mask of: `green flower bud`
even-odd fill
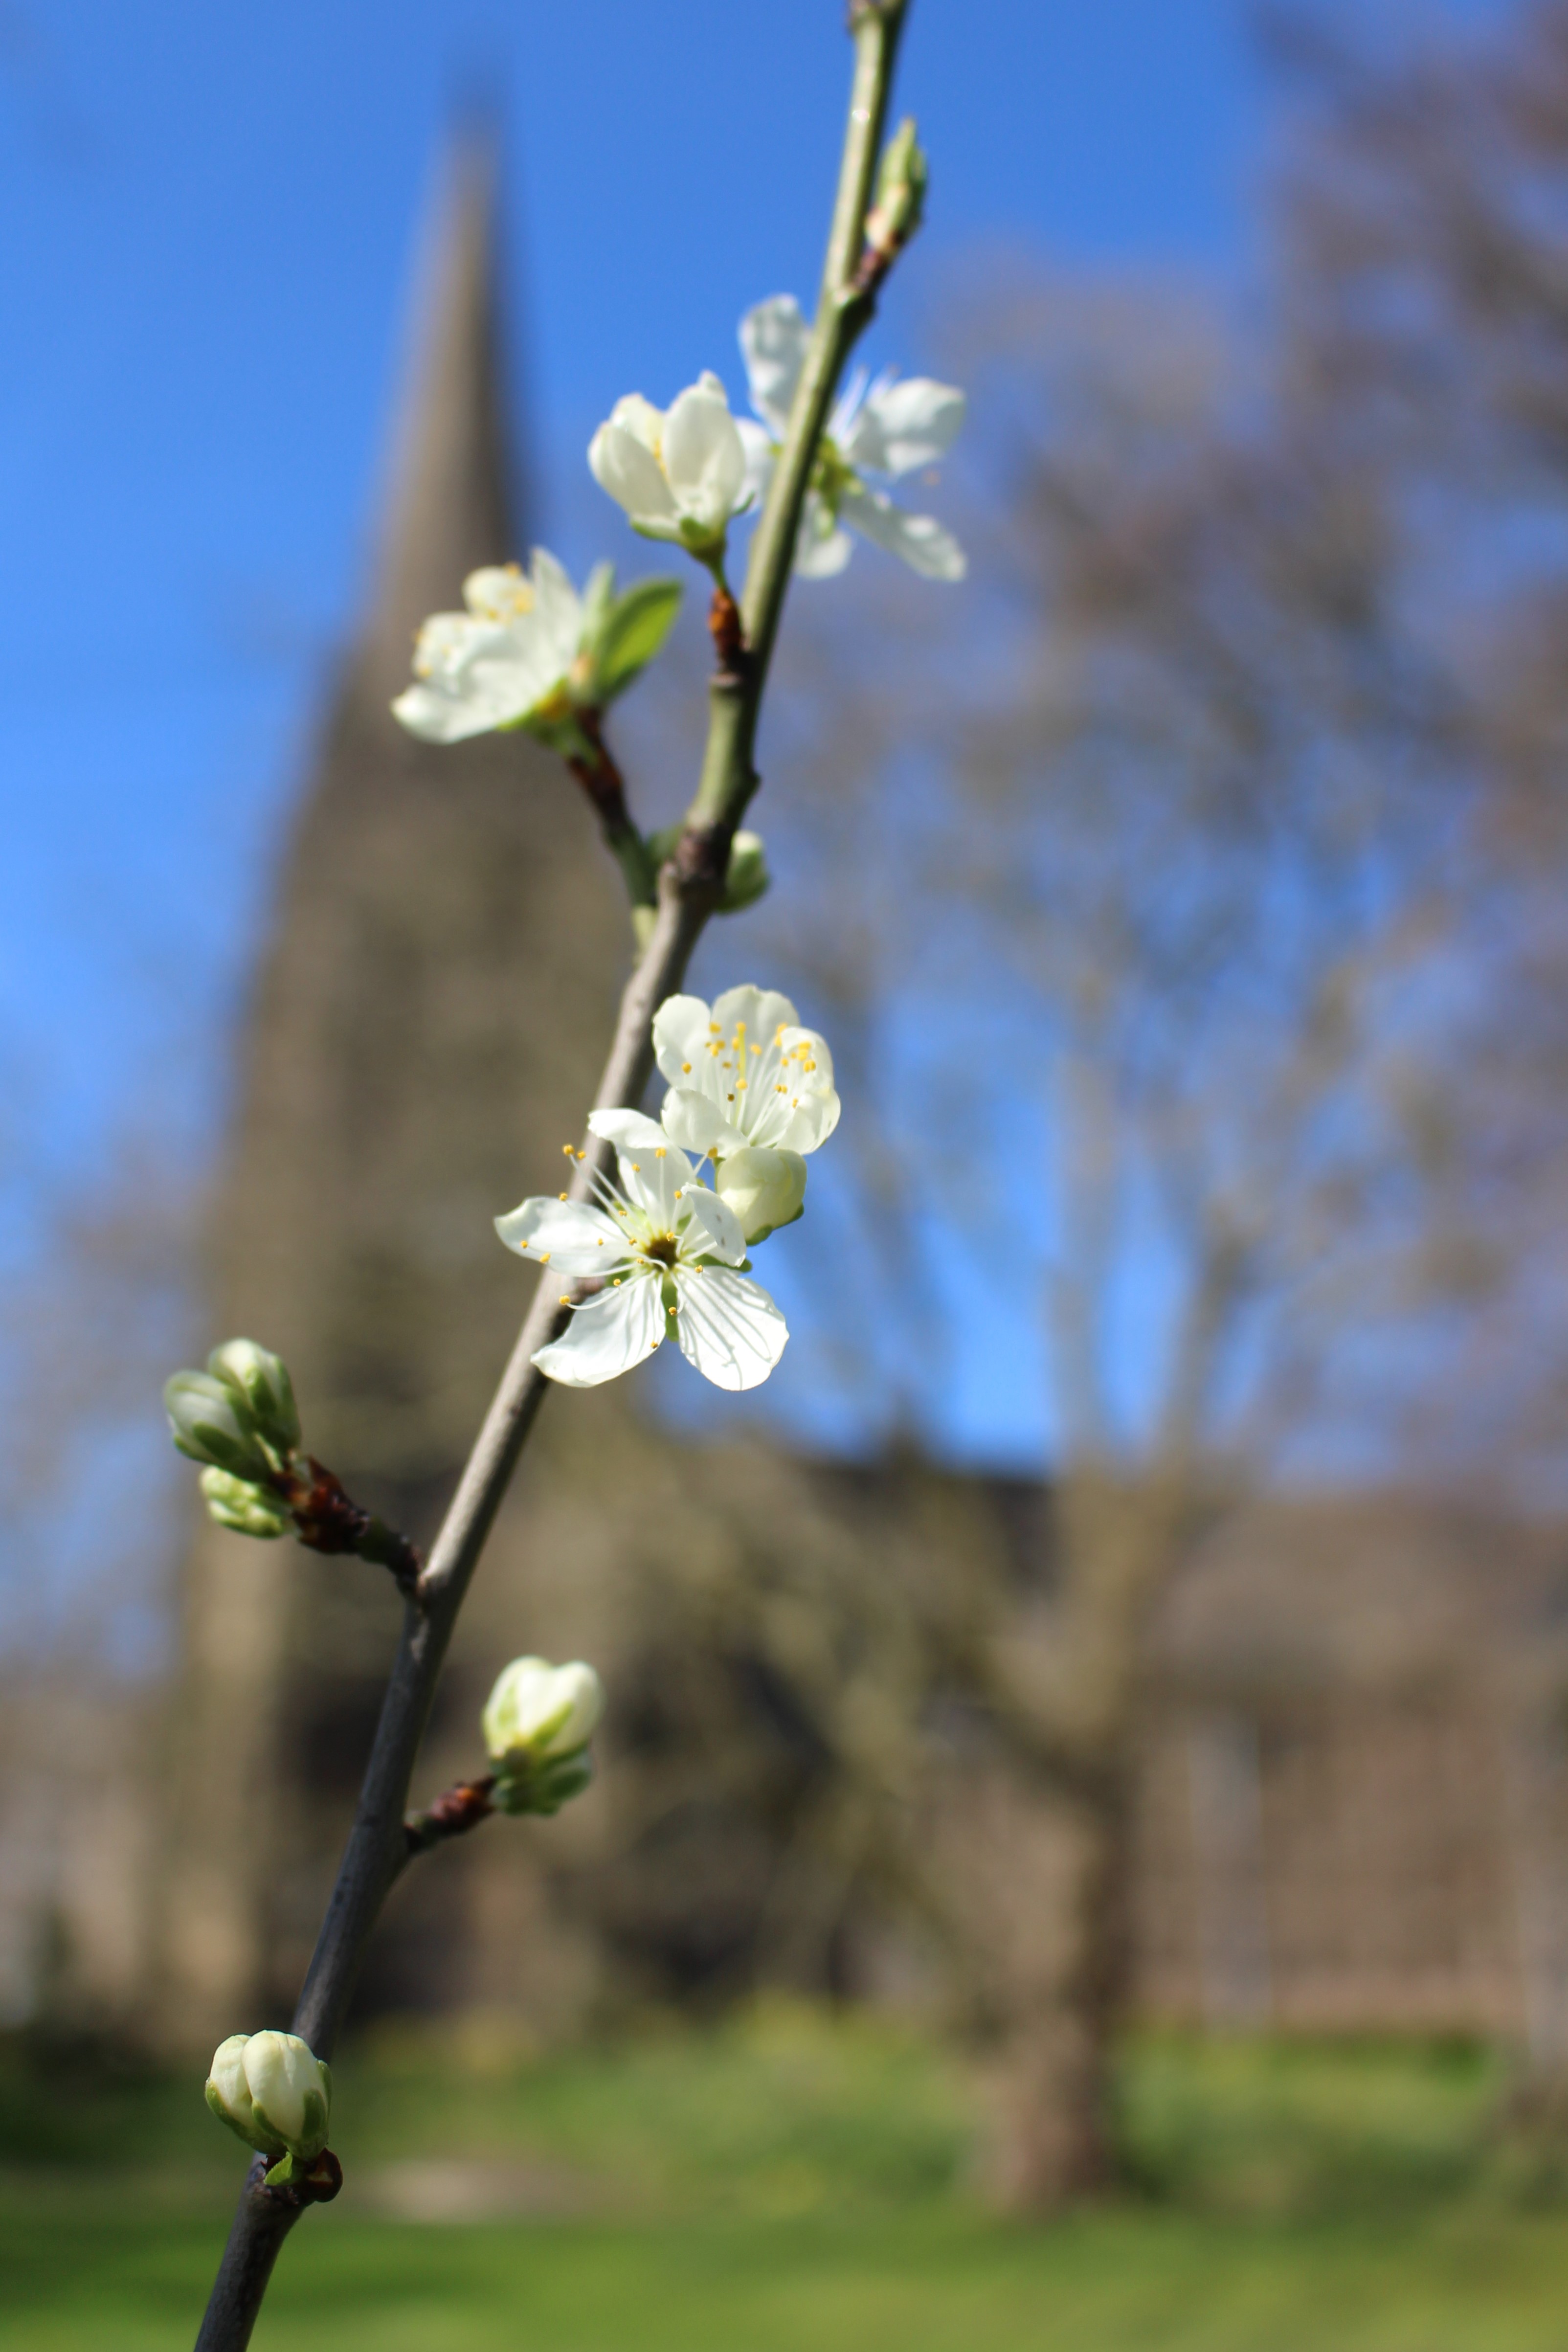
[[[772,884],[763,837],[744,828],[733,836],[723,891],[717,905],[720,913],[737,912],[759,899]],[[656,868],[663,865],[674,853],[684,827],[679,824],[658,829],[647,836],[647,848]]]
[[[557,1667],[539,1657],[521,1657],[511,1662],[498,1678],[482,1715],[485,1746],[497,1770],[492,1803],[502,1813],[551,1815],[590,1783],[593,1764],[586,1746],[603,1713],[604,1689],[594,1668],[579,1661]]]
[[[235,1388],[207,1373],[184,1370],[172,1376],[164,1386],[163,1400],[175,1447],[193,1460],[229,1471],[241,1479],[263,1479],[271,1468],[258,1428]]]
[[[202,1472],[199,1484],[212,1518],[219,1525],[241,1534],[260,1538],[279,1538],[292,1531],[293,1517],[286,1504],[271,1490],[210,1465]]]
[[[772,883],[763,838],[756,833],[742,829],[733,836],[724,887],[718,911],[723,913],[739,911],[761,898]]]
[[[250,1339],[236,1338],[214,1349],[208,1359],[207,1370],[235,1391],[268,1444],[285,1457],[300,1444],[301,1430],[290,1377],[283,1360]]]
[[[802,1215],[807,1172],[804,1157],[797,1152],[771,1147],[749,1146],[729,1155],[715,1166],[714,1191],[738,1218],[747,1244],[760,1243],[780,1227],[793,1223]]]
[[[292,2158],[308,2166],[327,2145],[331,2093],[330,2073],[299,2036],[269,2030],[258,2034],[229,2036],[216,2052],[205,2091],[212,2112],[249,2146],[272,2158]]]
[[[927,158],[918,143],[914,119],[906,117],[885,147],[880,163],[875,205],[866,224],[866,242],[875,251],[890,255],[908,242],[921,224],[928,182]]]

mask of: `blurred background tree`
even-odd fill
[[[675,1414],[643,1427],[624,1487],[603,1492],[594,1408],[561,1431],[458,1673],[452,1726],[509,1610],[550,1650],[616,1633],[609,1770],[552,1863],[441,1856],[422,1921],[394,1925],[379,1998],[497,2000],[526,1963],[564,1984],[552,2031],[648,1998],[707,2004],[776,1982],[837,1995],[874,1990],[889,1920],[935,1955],[945,2011],[989,2051],[998,2089],[992,2185],[1011,2204],[1037,2208],[1111,2179],[1118,2161],[1110,2063],[1131,2005],[1153,1690],[1184,1574],[1262,1494],[1404,1489],[1497,1511],[1560,1507],[1563,1387],[1563,640],[1568,6],[1544,5],[1459,42],[1329,42],[1319,16],[1274,27],[1299,95],[1264,306],[1238,320],[1167,286],[1075,281],[993,256],[941,310],[944,373],[973,386],[975,457],[959,478],[973,581],[953,630],[856,556],[864,619],[803,621],[768,776],[777,896],[709,952],[794,987],[838,1052],[849,1116],[812,1193],[818,1270],[802,1275],[792,1422],[695,1446]],[[479,1258],[454,1283],[451,1200],[481,1213],[524,1123],[521,1096],[422,1134],[417,1055],[374,955],[348,953],[336,890],[316,871],[291,901],[343,976],[312,1067],[374,1056],[408,1166],[383,1155],[372,1283],[398,1330],[331,1390],[348,1443],[384,1447],[389,1381],[432,1492],[466,1420],[452,1380],[428,1411],[397,1368],[424,1360],[402,1301],[444,1288],[460,1339],[508,1318]],[[312,1916],[310,1856],[333,1843],[309,1809],[340,1805],[377,1605],[321,1600],[297,1578],[294,1643],[315,1679],[289,1733],[301,1777],[289,1918]],[[1516,1810],[1538,1825],[1561,1798],[1563,1678],[1553,1645],[1498,1632],[1495,1675]],[[957,1387],[992,1397],[1039,1349],[1048,1492],[935,1468]],[[106,1213],[135,1299],[180,1302],[159,1192],[138,1179]],[[438,976],[444,924],[466,952],[459,1029],[497,968],[513,983],[534,953],[491,905],[494,959],[456,888],[422,937]],[[1568,2045],[1560,1920],[1521,1959],[1531,2048],[1549,2066]],[[369,879],[401,904],[434,834],[414,778]],[[872,1465],[798,1460],[838,1412]],[[480,1954],[466,1975],[431,1958],[458,1915]],[[679,771],[659,705],[642,725],[647,763]],[[1565,1847],[1553,1832],[1531,1884],[1562,1880]],[[290,1178],[331,1227],[303,1159]],[[490,817],[522,861],[516,810]],[[539,907],[538,969],[556,950]]]

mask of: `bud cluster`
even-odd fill
[[[289,1532],[292,1522],[285,1488],[293,1473],[302,1431],[290,1378],[283,1360],[252,1340],[238,1338],[224,1343],[210,1353],[205,1370],[182,1370],[165,1382],[164,1402],[175,1447],[204,1466],[201,1485],[211,1516],[221,1525],[254,1537],[275,1538]]]

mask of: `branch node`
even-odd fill
[[[405,1816],[404,1830],[407,1853],[411,1857],[474,1828],[495,1811],[491,1799],[497,1778],[492,1773],[474,1781],[459,1782],[438,1797],[426,1810]]]

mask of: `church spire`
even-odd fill
[[[503,412],[503,373],[497,306],[499,154],[494,135],[471,130],[456,139],[443,166],[443,183],[423,240],[405,371],[405,390],[393,436],[384,524],[352,685],[382,706],[406,683],[413,635],[428,613],[458,604],[462,578],[477,565],[508,560],[521,551]]]

